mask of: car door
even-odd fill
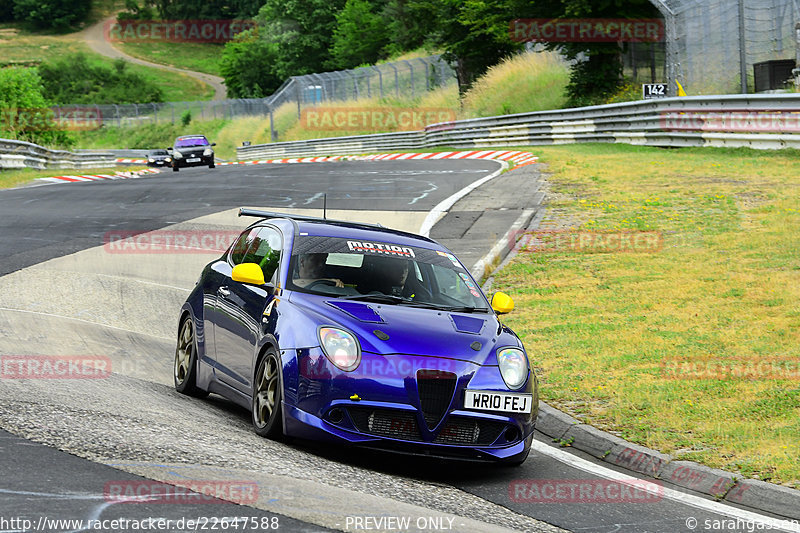
[[[225,256],[210,264],[204,276],[203,295],[203,302],[204,308],[203,312],[205,343],[205,349],[202,361],[213,367],[217,366],[216,357],[215,327],[219,320],[217,316],[219,306],[217,301],[220,297],[220,289],[223,285],[227,286],[232,270],[232,265],[242,262],[248,249],[258,232],[258,228],[252,228],[241,233]]]
[[[280,232],[273,226],[256,227],[256,232],[244,256],[235,258],[237,263],[257,263],[262,269],[267,286],[259,287],[234,281],[231,277],[233,265],[218,290],[214,330],[216,350],[216,367],[219,379],[229,385],[243,392],[249,392],[252,386],[253,361],[256,346],[261,336],[261,325],[265,310],[274,297],[275,278],[281,257],[282,241]]]

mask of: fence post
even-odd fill
[[[426,91],[430,91],[430,78],[428,72],[428,62],[423,58],[418,58],[419,61],[421,61],[424,67],[424,76],[426,84]]]
[[[382,73],[378,67],[374,65],[370,67],[374,69],[378,72],[379,80],[379,84],[380,96],[382,99],[384,95],[383,86]]]
[[[301,116],[301,90],[299,84],[296,80],[296,78],[293,78],[293,83],[295,84],[296,88],[297,113],[298,120],[300,120]]]
[[[399,99],[399,82],[398,71],[396,67],[395,67],[393,63],[386,63],[394,70],[395,86],[395,94]]]
[[[408,60],[400,60],[407,65],[410,71],[410,83],[411,85],[412,99],[415,95],[414,70],[413,65]]]
[[[277,142],[278,137],[277,132],[275,129],[274,124],[273,110],[271,105],[267,104],[269,116],[270,128],[270,136],[271,142]]]

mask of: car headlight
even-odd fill
[[[151,163],[156,161],[152,158],[150,158],[149,157],[148,162],[150,162]]]
[[[177,151],[173,151],[173,156],[175,159],[179,159],[183,157],[183,155],[181,152]]]
[[[166,158],[165,159],[166,162],[171,162],[172,160],[172,159],[168,157]]]
[[[524,352],[517,348],[504,348],[497,351],[496,356],[501,374],[508,388],[512,390],[517,390],[526,382],[529,370],[528,360]]]
[[[355,337],[350,333],[342,329],[331,327],[321,327],[318,331],[319,340],[324,353],[328,360],[338,368],[344,371],[349,372],[354,370],[359,366],[361,357],[360,346]]]
[[[204,156],[209,156],[213,155],[214,151],[210,148],[206,148],[203,153]]]

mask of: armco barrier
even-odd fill
[[[109,153],[92,153],[86,152],[76,153],[58,150],[51,150],[35,144],[16,140],[0,139],[0,169],[28,168],[43,169],[71,169],[112,167],[116,165],[114,156]]]
[[[255,145],[237,148],[238,159],[252,159],[319,156],[331,154],[354,154],[390,150],[417,150],[443,146],[462,149],[592,142],[610,142],[667,147],[703,146],[750,147],[760,149],[800,148],[800,94],[767,94],[682,97],[481,118],[429,125],[422,131],[353,136]]]

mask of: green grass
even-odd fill
[[[662,149],[621,145],[578,145],[528,148],[549,165],[550,213],[541,227],[589,232],[654,231],[663,234],[663,247],[649,253],[587,253],[565,248],[552,252],[522,252],[496,276],[493,289],[507,291],[518,304],[506,320],[521,336],[541,377],[543,399],[591,424],[617,433],[630,440],[684,458],[739,472],[743,475],[800,487],[800,303],[800,153],[792,150],[758,151],[743,149]],[[705,375],[667,371],[680,361],[703,366],[725,364],[740,371],[762,361],[784,362],[798,370],[739,377],[723,373]]]
[[[221,119],[207,121],[192,121],[187,127],[179,123],[174,124],[170,123],[150,124],[138,126],[118,128],[114,127],[106,127],[85,132],[79,137],[76,148],[107,149],[117,148],[142,149],[164,148],[171,145],[177,136],[197,133],[205,135],[214,143],[218,133],[228,122]],[[220,151],[218,146],[216,150],[218,156],[226,158]]]
[[[115,43],[115,47],[132,56],[152,62],[189,70],[220,76],[220,60],[222,56],[223,45],[218,44],[186,43],[159,42],[125,43]]]

